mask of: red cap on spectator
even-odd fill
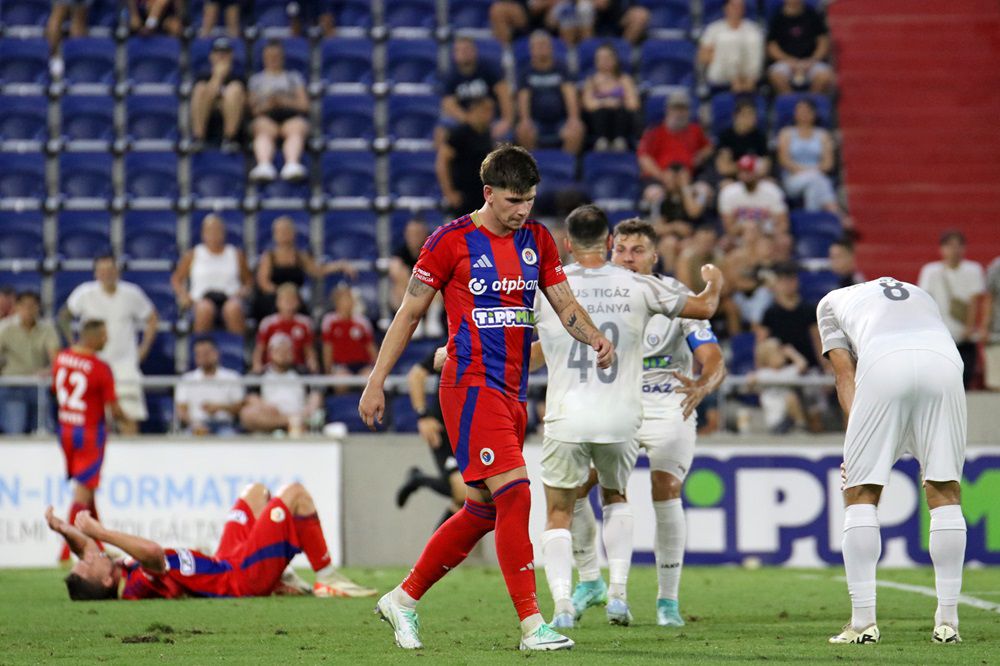
[[[742,157],[738,160],[738,167],[740,170],[756,172],[757,166],[757,160],[756,156],[747,154]]]

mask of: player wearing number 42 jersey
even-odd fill
[[[79,512],[86,509],[97,516],[94,495],[99,483],[107,436],[106,411],[110,408],[115,419],[128,420],[118,404],[112,372],[109,366],[96,355],[107,343],[107,333],[104,321],[90,320],[82,324],[77,344],[57,355],[52,367],[53,389],[57,400],[59,438],[65,458],[67,477],[73,480],[73,497],[69,514],[70,525]],[[69,560],[69,549],[64,547],[59,560]]]
[[[887,276],[876,280],[829,292],[817,305],[817,320],[824,351],[834,368],[839,399],[848,419],[843,464],[845,513],[843,533],[843,552],[848,588],[852,602],[852,618],[839,635],[830,638],[831,643],[877,643],[881,637],[876,621],[876,566],[882,549],[877,509],[882,489],[888,483],[892,465],[905,453],[911,453],[920,463],[930,518],[929,552],[934,566],[938,603],[934,618],[933,642],[959,643],[957,603],[960,592],[966,540],[966,525],[960,504],[960,483],[966,448],[966,405],[962,379],[963,363],[933,298],[919,287]]]

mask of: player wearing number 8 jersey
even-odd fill
[[[99,484],[106,440],[106,411],[109,407],[116,419],[128,420],[118,404],[113,376],[110,367],[95,355],[105,347],[107,333],[104,321],[90,320],[82,324],[77,344],[57,355],[52,367],[53,389],[57,399],[59,438],[66,461],[67,477],[74,481],[73,497],[68,520],[71,525],[79,512],[87,508],[93,516],[97,515],[94,494]],[[65,561],[69,556],[69,549],[64,547],[60,559]]]
[[[817,306],[817,320],[824,351],[834,368],[840,404],[849,416],[844,451],[844,512],[843,551],[847,581],[852,603],[852,620],[840,633],[829,640],[834,643],[874,643],[880,639],[875,610],[876,567],[881,548],[877,506],[892,466],[906,452],[919,460],[930,516],[929,552],[934,566],[938,601],[932,638],[937,642],[959,642],[957,602],[960,591],[967,529],[960,505],[960,484],[966,444],[966,406],[962,378],[963,364],[934,299],[917,286],[887,277],[827,293]]]

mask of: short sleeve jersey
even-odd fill
[[[480,60],[473,71],[466,75],[453,66],[452,70],[444,81],[442,87],[443,94],[447,96],[454,95],[462,107],[466,108],[474,100],[489,96],[496,101],[493,89],[496,84],[502,80],[501,73],[488,63]]]
[[[534,121],[544,123],[552,123],[564,121],[566,117],[566,109],[562,91],[563,83],[574,82],[567,70],[563,65],[557,63],[550,69],[543,71],[529,67],[522,75],[519,82],[519,88],[530,90],[531,94],[530,114]]]
[[[479,223],[478,214],[473,212],[441,227],[425,241],[413,273],[414,278],[442,292],[448,320],[448,358],[442,371],[441,387],[485,386],[496,389],[521,402],[527,399],[528,360],[534,327],[534,308],[538,288],[552,287],[566,279],[555,243],[549,231],[539,223],[529,219],[519,230],[505,236],[497,236]]]
[[[256,338],[256,342],[264,351],[264,362],[268,363],[269,359],[268,345],[271,338],[279,333],[287,335],[292,341],[293,348],[294,364],[301,365],[305,363],[306,348],[312,346],[314,342],[312,326],[312,320],[307,316],[300,314],[295,314],[292,318],[287,319],[277,314],[273,314],[266,317],[261,321]]]
[[[198,551],[182,548],[172,549],[164,549],[167,571],[163,572],[148,571],[132,558],[126,558],[119,562],[125,582],[121,598],[128,600],[153,599],[172,599],[184,597],[216,597],[239,596],[232,574],[233,566],[229,561],[216,559]]]
[[[816,48],[817,41],[820,36],[828,34],[828,28],[825,18],[813,8],[806,6],[801,13],[796,16],[786,16],[782,10],[777,11],[769,23],[768,32],[768,40],[776,42],[783,52],[794,58],[807,58],[811,57]]]
[[[58,404],[58,420],[61,425],[68,427],[82,427],[86,429],[96,429],[105,423],[105,409],[108,404],[117,400],[113,376],[110,367],[95,355],[79,353],[71,349],[65,349],[57,355],[52,370],[53,388]]]

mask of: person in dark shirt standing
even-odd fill
[[[479,177],[478,166],[493,149],[494,143],[490,130],[494,112],[494,103],[491,97],[482,97],[470,103],[466,116],[466,122],[450,131],[446,141],[438,149],[435,167],[442,193],[447,202],[450,213],[457,218],[481,206],[483,202],[483,186]]]
[[[514,123],[514,109],[513,96],[508,83],[499,69],[479,58],[476,44],[470,37],[455,37],[452,49],[452,65],[449,73],[442,83],[441,122],[435,134],[436,146],[440,146],[448,130],[467,122],[470,104],[483,97],[491,97],[496,106],[497,116],[491,127],[492,136],[496,140],[509,139]]]
[[[526,149],[561,147],[565,152],[575,155],[579,153],[584,143],[586,128],[582,120],[577,89],[565,66],[556,61],[551,35],[542,31],[536,31],[529,37],[530,63],[520,77],[518,96],[518,107],[520,119],[516,129],[517,142]]]
[[[756,156],[759,172],[765,174],[770,173],[770,159],[766,157],[769,151],[766,137],[759,127],[756,105],[750,100],[741,100],[736,105],[733,117],[733,125],[720,133],[715,158],[715,167],[720,180],[720,187],[737,178],[739,172],[738,163],[741,158],[747,155]]]
[[[768,30],[767,54],[772,63],[769,69],[770,82],[777,94],[785,94],[797,89],[808,89],[815,93],[829,93],[834,85],[834,76],[832,68],[826,61],[830,53],[829,31],[824,17],[802,0],[785,0],[783,5],[770,20]]]

